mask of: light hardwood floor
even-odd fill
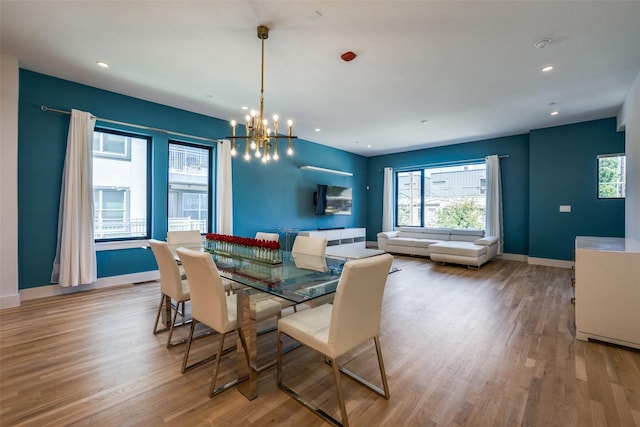
[[[576,341],[570,270],[497,259],[477,270],[435,264],[427,259],[397,256],[393,264],[402,270],[390,275],[385,292],[381,341],[392,396],[389,402],[346,378],[343,382],[351,423],[356,426],[640,426],[640,352],[601,343]],[[0,311],[0,426],[74,426],[266,426],[322,426],[327,424],[276,388],[275,368],[260,373],[257,398],[249,402],[235,389],[209,400],[207,395],[212,363],[180,375],[183,346],[165,349],[166,335],[150,333],[159,298],[159,283],[146,283],[23,302],[22,306]],[[305,347],[285,355],[285,380],[337,416],[338,410],[330,368],[323,364],[321,357]],[[367,344],[348,356],[349,367],[378,383],[374,346]],[[275,333],[260,337],[260,351],[266,359],[275,352]],[[213,350],[218,337],[208,337],[194,343],[200,353]],[[221,361],[229,376],[235,367],[235,352]],[[186,335],[187,328],[180,328],[178,334]]]

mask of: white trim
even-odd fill
[[[525,262],[529,261],[527,255],[517,254],[513,254],[503,253],[502,255],[496,256],[496,259],[505,260],[517,261],[521,262]]]
[[[2,309],[16,307],[20,306],[21,301],[20,300],[20,295],[18,294],[13,294],[15,295],[10,295],[8,296],[4,295],[0,296],[0,309]]]
[[[137,248],[143,248],[149,246],[147,238],[142,240],[130,240],[116,241],[96,242],[96,251],[103,251],[124,249]]]
[[[574,262],[561,260],[549,259],[542,258],[528,257],[528,264],[537,265],[565,268],[574,268]]]
[[[100,278],[95,282],[91,284],[72,287],[62,287],[58,285],[50,285],[20,290],[20,297],[22,301],[47,297],[70,294],[90,290],[127,284],[136,283],[159,280],[159,270],[150,271]]]

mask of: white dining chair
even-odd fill
[[[199,230],[177,230],[167,232],[167,241],[179,265],[181,276],[186,279],[186,275],[176,252],[177,248],[182,247],[194,250],[199,250],[202,246],[202,236]],[[221,277],[222,282],[226,292],[230,293],[238,289],[239,287],[236,283],[228,279]]]
[[[256,232],[255,239],[259,240],[274,241],[279,241],[279,234],[275,233],[260,232]]]
[[[179,247],[183,247],[195,250],[201,248],[202,244],[202,236],[199,230],[178,230],[167,232],[167,242],[174,252]]]
[[[238,378],[216,389],[216,383],[219,370],[221,356],[223,356],[225,336],[234,331],[238,332],[246,354],[247,347],[239,328],[237,320],[237,295],[225,295],[218,270],[209,253],[182,248],[178,248],[177,252],[183,264],[190,282],[192,321],[186,350],[183,359],[181,371],[183,373],[210,360],[215,357],[215,363],[208,397],[212,397],[239,383]],[[212,356],[188,365],[188,360],[195,328],[198,321],[221,335],[218,351]],[[270,299],[259,299],[252,306],[250,316],[258,322],[274,316],[279,318],[281,308],[280,304]]]
[[[278,344],[277,377],[278,387],[321,417],[334,424],[348,426],[348,418],[340,378],[341,372],[366,386],[386,399],[390,396],[379,339],[384,288],[393,259],[388,253],[376,256],[347,262],[339,281],[333,305],[327,304],[301,311],[279,319],[278,324]],[[283,383],[283,338],[284,334],[322,354],[332,367],[341,415],[341,422]],[[373,337],[375,345],[383,388],[374,385],[338,364],[337,359]]]
[[[324,257],[326,252],[327,243],[327,239],[323,238],[315,237],[303,236],[299,235],[295,238],[291,252]]]
[[[161,329],[157,327],[163,307],[166,309],[170,308],[172,315],[170,319],[169,332],[166,345],[168,349],[173,346],[185,342],[173,343],[171,342],[174,327],[181,325],[176,325],[177,315],[180,313],[183,319],[182,325],[185,323],[185,304],[190,298],[190,292],[187,280],[182,278],[174,256],[167,243],[150,238],[149,243],[153,252],[160,271],[161,299],[154,326],[154,335],[167,329]],[[172,302],[175,301],[175,308]],[[179,310],[182,305],[182,311]]]

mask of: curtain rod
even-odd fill
[[[475,162],[485,161],[486,158],[476,158],[474,159],[466,159],[454,161],[442,162],[426,164],[407,166],[408,167],[392,168],[397,171],[412,170],[422,168],[442,166],[452,165],[465,164]],[[510,155],[498,155],[498,158],[508,158]]]
[[[140,129],[148,130],[171,135],[190,138],[206,141],[213,142],[221,142],[219,140],[182,133],[161,129],[152,127],[124,122],[102,118],[92,115],[98,121],[121,125],[132,127]],[[71,112],[52,108],[42,105],[41,108],[42,111],[49,111],[64,114],[71,115]]]

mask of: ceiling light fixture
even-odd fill
[[[549,46],[551,42],[551,39],[542,39],[533,44],[538,49],[543,49]]]
[[[554,111],[549,114],[552,116],[554,116],[559,115],[559,111]]]
[[[107,62],[103,61],[96,61],[96,64],[100,67],[104,68],[108,68],[109,66],[109,64]]]
[[[542,68],[543,73],[544,72],[548,72],[551,71],[555,68],[554,65],[548,65]]]
[[[261,77],[261,83],[259,107],[259,111],[251,110],[249,115],[245,115],[245,136],[236,136],[236,120],[231,120],[232,136],[226,138],[231,140],[231,156],[237,155],[237,148],[236,139],[245,139],[245,152],[244,156],[245,160],[251,160],[250,150],[253,150],[255,157],[262,158],[262,162],[266,163],[272,159],[279,160],[278,149],[278,139],[284,138],[288,138],[288,144],[287,155],[293,155],[292,140],[297,137],[292,135],[292,120],[287,120],[288,130],[288,136],[282,136],[278,135],[278,122],[279,118],[277,114],[273,114],[273,132],[269,125],[269,120],[265,118],[264,113],[264,42],[268,37],[269,29],[265,26],[257,26],[257,37],[261,40],[262,48]]]

